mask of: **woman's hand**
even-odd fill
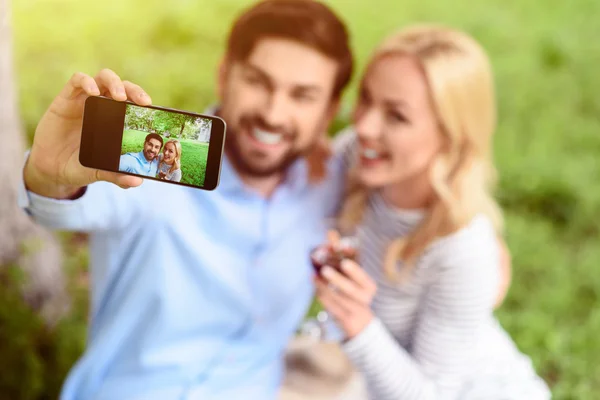
[[[349,340],[361,332],[369,324],[373,317],[370,305],[376,291],[376,284],[357,263],[350,260],[343,260],[341,264],[343,274],[331,267],[327,266],[321,269],[321,276],[315,278],[318,298],[324,307],[339,324]]]

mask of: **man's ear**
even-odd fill
[[[327,115],[328,124],[330,125],[333,121],[339,112],[341,104],[341,100],[338,96],[338,98],[334,99],[331,103],[328,110]]]
[[[322,121],[322,125],[318,128],[326,135],[329,130],[334,120],[340,109],[341,102],[339,98],[337,99],[333,99],[326,110]]]
[[[223,99],[224,92],[227,78],[229,73],[230,68],[230,64],[229,60],[226,55],[221,61],[218,68],[217,95],[219,100]]]

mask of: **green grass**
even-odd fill
[[[595,399],[600,391],[600,272],[600,241],[598,225],[600,218],[600,95],[598,20],[600,4],[597,0],[558,1],[504,0],[425,2],[418,0],[396,0],[360,1],[334,0],[328,1],[348,23],[357,62],[357,76],[361,72],[372,49],[387,32],[415,21],[437,21],[470,31],[490,53],[496,77],[499,106],[499,127],[495,141],[495,156],[501,179],[498,194],[507,214],[507,240],[513,256],[514,280],[507,300],[497,315],[523,352],[531,356],[538,371],[551,384],[555,399]],[[152,97],[154,104],[200,112],[215,101],[216,73],[230,23],[251,0],[226,0],[206,2],[143,0],[90,2],[72,0],[12,1],[20,107],[27,133],[31,136],[42,113],[72,73],[80,70],[94,75],[100,68],[111,67],[124,78],[142,85]],[[355,98],[356,78],[344,97],[342,114],[334,126],[342,126]]]
[[[205,173],[208,154],[208,144],[199,142],[194,140],[184,140],[179,140],[181,144],[182,148],[181,162],[182,176],[181,182],[198,186],[203,186],[205,178]],[[147,132],[132,130],[126,130],[124,133],[121,151],[121,154],[132,152],[138,152],[142,150],[144,142]],[[163,141],[165,142],[169,139],[163,136]]]

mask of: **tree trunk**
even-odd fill
[[[62,269],[62,257],[58,242],[49,232],[32,222],[25,212],[18,207],[17,198],[17,190],[20,180],[24,158],[24,142],[18,109],[13,68],[9,0],[0,0],[0,215],[0,273],[10,265],[17,266],[26,273],[22,289],[25,301],[41,313],[47,323],[53,324],[68,310],[68,298],[66,294],[64,275]]]

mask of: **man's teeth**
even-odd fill
[[[278,144],[283,139],[283,135],[282,134],[270,132],[258,129],[254,129],[253,132],[254,137],[260,142],[265,143],[263,144],[273,145]]]
[[[363,156],[368,159],[376,159],[380,157],[381,156],[380,153],[375,150],[371,149],[364,149],[363,152]]]

